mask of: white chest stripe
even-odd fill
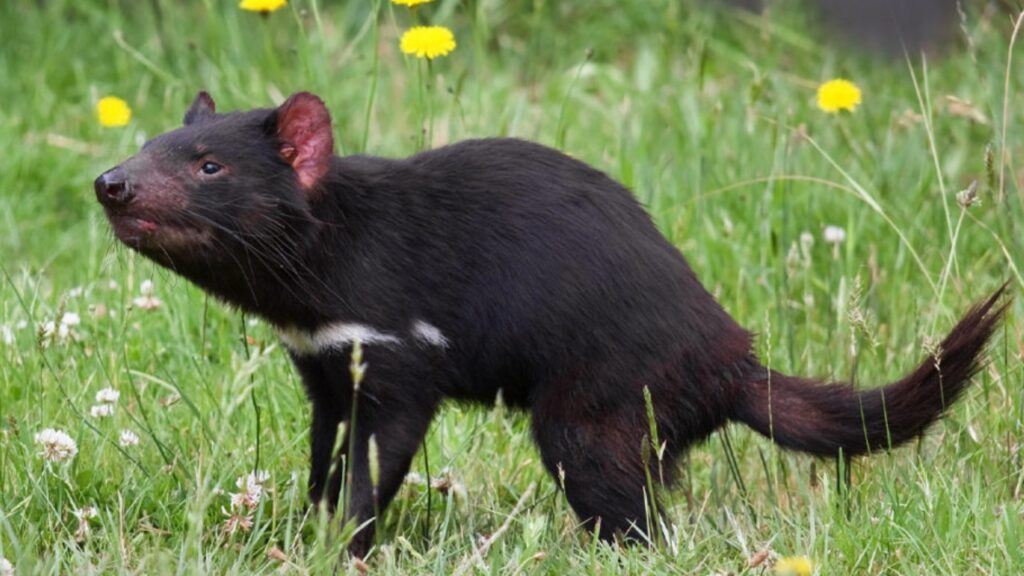
[[[422,320],[416,320],[413,325],[411,331],[414,338],[424,343],[442,348],[447,348],[449,343],[447,339],[438,327]]]
[[[342,322],[328,325],[311,332],[292,328],[280,329],[280,337],[284,344],[294,353],[298,355],[310,355],[320,352],[335,349],[341,349],[352,344],[357,340],[364,344],[401,344],[400,339],[395,336],[382,332],[364,324]]]
[[[339,350],[352,345],[357,340],[364,344],[398,345],[402,343],[400,338],[361,323],[338,322],[320,328],[312,332],[290,327],[278,330],[281,340],[290,351],[299,356],[306,356],[330,350]],[[438,327],[422,320],[415,320],[410,329],[411,336],[419,342],[440,348],[447,348],[450,343]]]

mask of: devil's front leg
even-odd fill
[[[347,417],[352,396],[350,379],[337,375],[329,376],[332,364],[340,366],[341,362],[326,355],[297,355],[293,353],[292,359],[302,378],[303,383],[312,406],[312,412],[310,430],[310,471],[308,479],[308,492],[310,504],[315,508],[325,500],[329,511],[333,512],[337,499],[337,495],[330,495],[327,490],[330,469],[339,426]]]
[[[393,400],[358,408],[354,428],[354,440],[351,453],[346,445],[343,449],[349,458],[349,470],[336,469],[329,483],[331,494],[341,494],[345,501],[341,506],[344,511],[343,521],[354,519],[361,528],[350,543],[349,550],[352,555],[363,558],[373,544],[376,520],[384,511],[396,494],[409,470],[413,458],[421,444],[437,406],[436,402],[425,404]],[[376,445],[375,463],[371,461],[370,447],[371,437]],[[350,482],[345,490],[341,490],[344,481]],[[371,472],[374,466],[377,470],[376,478]]]
[[[326,498],[327,507],[329,511],[334,512],[338,499],[338,495],[327,492],[332,456],[337,439],[339,424],[345,420],[340,409],[336,407],[313,405],[310,434],[311,449],[310,464],[310,472],[308,480],[308,493],[310,502],[315,508]]]
[[[330,511],[343,510],[343,521],[354,519],[361,528],[350,543],[349,550],[355,556],[364,557],[373,543],[374,522],[368,522],[382,513],[399,489],[440,402],[441,396],[433,382],[437,375],[413,351],[368,347],[364,352],[365,374],[357,393],[353,387],[347,358],[326,364],[318,377],[320,394],[310,394],[314,404],[311,434],[311,451],[310,498],[315,503],[325,500]],[[345,437],[336,442],[339,422],[345,422]],[[377,446],[375,464],[370,459],[370,438]],[[336,445],[339,451],[332,463],[331,455]],[[376,479],[370,474],[373,465],[377,470]]]

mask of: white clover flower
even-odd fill
[[[10,325],[5,324],[0,326],[0,343],[2,343],[9,346],[15,344],[15,336],[13,331]]]
[[[4,557],[0,557],[0,576],[14,576],[14,567],[12,563]]]
[[[467,496],[467,492],[465,484],[455,478],[451,470],[444,468],[440,473],[431,483],[431,487],[446,496],[451,492],[457,499],[464,500]]]
[[[226,534],[231,535],[238,531],[247,532],[251,529],[253,522],[251,515],[242,515],[228,511],[222,508],[222,511],[228,518],[224,525],[223,529]]]
[[[103,404],[116,404],[118,401],[120,396],[120,392],[110,387],[106,387],[98,391],[95,396],[96,402]]]
[[[241,491],[237,493],[230,493],[231,508],[234,512],[245,508],[251,510],[256,508],[261,500],[266,488],[265,485],[269,478],[269,474],[265,471],[258,471],[239,477],[236,481],[236,486]]]
[[[119,441],[119,445],[122,447],[127,447],[136,446],[140,443],[140,439],[137,434],[130,430],[122,430],[120,434]]]
[[[59,329],[54,321],[51,320],[44,323],[41,330],[43,339],[48,342],[56,339],[65,340],[69,336],[70,332],[63,324]]]
[[[823,235],[824,241],[827,243],[837,245],[845,241],[846,237],[846,233],[845,230],[837,226],[830,225],[825,227]]]
[[[88,539],[90,532],[89,520],[96,517],[98,513],[95,507],[91,506],[86,506],[81,509],[73,510],[73,515],[78,519],[79,523],[75,536],[76,542],[81,543]]]
[[[69,298],[77,298],[81,296],[84,292],[84,288],[80,285],[69,290],[68,294]]]
[[[45,322],[42,328],[43,345],[45,346],[52,342],[66,343],[77,339],[78,337],[73,328],[81,323],[80,317],[77,313],[71,312],[66,312],[61,316],[59,325],[53,320]]]
[[[251,491],[245,491],[238,493],[230,493],[230,506],[232,510],[252,509],[256,508],[262,495],[259,488]]]
[[[147,279],[142,282],[140,286],[140,296],[133,299],[133,304],[137,307],[143,310],[152,310],[158,308],[162,305],[161,301],[153,295],[154,293],[153,282]]]
[[[91,519],[97,517],[98,513],[97,509],[92,506],[86,506],[80,509],[77,509],[72,512],[75,517],[79,520],[86,520]]]
[[[241,477],[236,480],[236,487],[243,489],[247,489],[251,486],[256,486],[263,488],[265,483],[269,480],[269,473],[264,470],[260,470]]]
[[[90,415],[95,418],[100,418],[109,417],[113,415],[114,411],[114,404],[99,404],[91,407],[90,411]]]
[[[419,473],[415,472],[409,472],[406,476],[404,480],[405,483],[414,486],[422,486],[426,484],[425,479]]]
[[[75,442],[65,431],[48,428],[36,434],[34,438],[35,443],[41,446],[40,456],[49,461],[55,462],[59,462],[71,459],[77,454],[78,450]]]

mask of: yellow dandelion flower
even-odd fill
[[[811,576],[813,569],[813,565],[810,559],[805,556],[798,556],[794,557],[786,557],[782,558],[776,562],[774,568],[775,574],[782,576]]]
[[[120,98],[112,96],[107,96],[102,98],[97,102],[96,111],[99,123],[104,127],[120,127],[125,125],[130,121],[132,112],[126,101]]]
[[[400,43],[400,48],[403,53],[414,55],[419,58],[431,59],[448,54],[456,48],[456,43],[453,33],[448,28],[441,26],[416,26],[406,31],[402,36]]]
[[[434,0],[392,0],[392,3],[398,5],[403,5],[408,7],[412,7],[416,6],[420,4],[426,4]]]
[[[862,101],[861,91],[854,83],[845,79],[833,79],[821,85],[817,92],[817,106],[826,113],[836,113],[841,110],[853,112]]]
[[[240,0],[239,8],[243,10],[263,13],[263,15],[280,9],[287,5],[287,0]]]

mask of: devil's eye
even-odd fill
[[[222,170],[222,166],[216,163],[212,162],[205,162],[200,169],[203,174],[208,175],[212,175],[216,174]]]

